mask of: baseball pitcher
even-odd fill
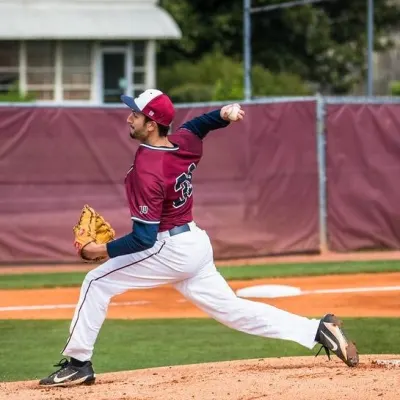
[[[358,365],[358,352],[354,344],[347,339],[341,328],[341,322],[332,314],[327,314],[320,319],[310,319],[289,313],[266,304],[238,298],[215,267],[212,247],[207,233],[196,224],[192,217],[193,195],[192,178],[203,155],[203,142],[210,132],[227,127],[232,123],[240,123],[246,116],[239,104],[231,104],[199,116],[183,124],[173,134],[168,134],[175,112],[170,98],[159,90],[149,89],[136,98],[122,96],[121,100],[132,110],[127,120],[131,139],[138,140],[140,144],[133,163],[128,170],[125,179],[126,194],[133,226],[132,232],[115,240],[111,226],[91,207],[85,205],[78,223],[74,228],[75,243],[78,253],[85,260],[105,261],[87,274],[81,287],[80,296],[70,327],[70,333],[62,353],[65,357],[57,365],[58,369],[39,383],[45,386],[63,386],[95,383],[95,374],[91,360],[95,343],[106,316],[108,306],[112,297],[131,289],[144,289],[170,284],[187,299],[217,321],[233,329],[249,334],[292,341],[310,349],[319,343],[329,355],[330,350],[350,367]]]

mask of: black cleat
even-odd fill
[[[341,328],[342,322],[337,317],[332,314],[326,314],[321,320],[316,336],[316,341],[319,342],[322,346],[316,356],[321,352],[322,348],[324,348],[330,360],[330,351],[337,355],[344,363],[350,367],[354,367],[358,365],[359,361],[358,351],[354,343],[348,340]]]
[[[57,367],[61,367],[49,376],[39,381],[39,385],[50,387],[70,386],[83,384],[88,385],[95,383],[95,374],[91,362],[87,361],[83,366],[79,367],[75,366],[71,362],[64,358],[57,364],[53,366]]]

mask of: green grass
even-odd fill
[[[361,262],[326,263],[294,264],[253,265],[233,267],[222,267],[218,269],[224,277],[229,280],[246,280],[260,278],[285,277],[308,276],[313,276],[333,274],[371,273],[388,272],[400,272],[400,261],[359,261]],[[80,286],[85,276],[85,272],[61,272],[55,273],[0,275],[0,289],[17,289],[40,288],[65,287],[71,287]]]
[[[106,320],[97,342],[93,359],[96,373],[127,370],[161,366],[243,359],[289,356],[314,355],[318,348],[311,351],[293,342],[256,337],[232,330],[212,320],[204,319],[178,319],[176,320],[142,320],[138,321]],[[0,320],[1,343],[0,350],[0,381],[28,380],[41,378],[52,372],[54,364],[62,358],[60,351],[64,345],[68,333],[69,321],[34,321]],[[356,341],[360,354],[375,353],[397,354],[400,347],[400,320],[396,318],[388,319],[356,318],[358,319],[345,319],[347,334]]]
[[[260,278],[289,277],[304,276],[318,276],[332,274],[376,273],[387,272],[400,272],[400,261],[391,261],[370,261],[348,262],[309,263],[295,264],[282,264],[260,265],[237,267],[227,267],[219,268],[219,270],[226,279],[233,280],[246,280]]]

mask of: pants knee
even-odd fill
[[[86,274],[86,275],[83,282],[83,285],[87,286],[96,280],[97,276],[96,275],[93,271],[91,271]]]

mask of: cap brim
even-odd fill
[[[120,100],[131,109],[137,112],[142,112],[137,105],[132,97],[125,95],[121,95]]]

